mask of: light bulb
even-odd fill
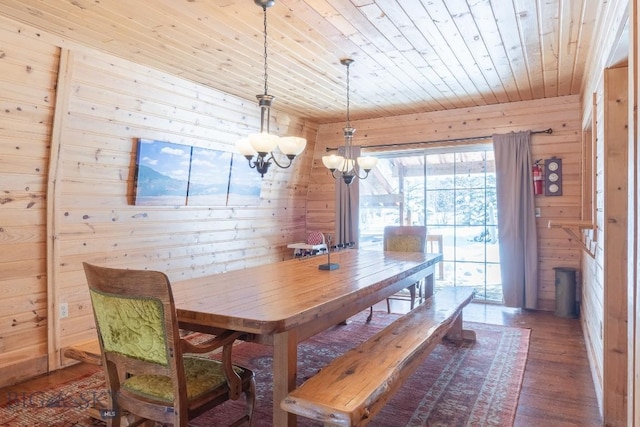
[[[359,166],[366,171],[370,171],[372,169],[377,165],[378,159],[379,158],[367,156],[365,157],[358,157],[357,161]]]
[[[283,137],[279,139],[278,146],[281,152],[287,155],[291,155],[295,156],[301,153],[305,149],[307,141],[303,138],[299,137]]]
[[[248,135],[249,142],[255,151],[259,153],[269,153],[275,149],[278,144],[279,137],[265,132],[259,133],[253,133]]]
[[[333,171],[333,170],[338,169],[342,165],[344,161],[344,157],[338,155],[332,154],[331,155],[322,157],[323,164],[329,169]]]
[[[236,142],[236,148],[243,156],[248,157],[252,157],[256,155],[257,153],[250,143],[248,138],[242,138]]]

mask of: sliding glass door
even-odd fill
[[[451,286],[463,286],[474,287],[477,291],[477,298],[489,301],[502,302],[501,282],[499,264],[499,243],[497,233],[497,211],[495,181],[495,165],[491,145],[454,149],[388,153],[379,156],[380,161],[368,179],[360,181],[360,248],[381,248],[383,229],[385,225],[426,225],[429,236],[427,246],[429,252],[443,252],[442,268],[436,270],[436,287]]]

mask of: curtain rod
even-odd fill
[[[392,147],[398,147],[398,146],[426,144],[446,142],[457,142],[473,140],[487,139],[492,138],[493,135],[486,135],[484,136],[471,137],[437,140],[420,142],[388,144],[378,145],[361,146],[361,148],[369,148]],[[535,131],[531,131],[531,134],[544,134],[542,133],[551,134],[553,132],[552,128],[547,128],[549,129]],[[338,148],[326,147],[326,152],[339,150]]]

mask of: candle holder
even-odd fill
[[[331,263],[330,259],[330,255],[332,247],[332,240],[330,235],[328,235],[327,238],[327,263],[325,264],[321,264],[318,266],[319,270],[323,270],[328,271],[335,270],[339,268],[339,264],[335,263]]]

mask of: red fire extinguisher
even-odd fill
[[[534,195],[541,195],[543,192],[543,184],[542,169],[540,165],[541,160],[536,160],[532,167],[533,185]]]

